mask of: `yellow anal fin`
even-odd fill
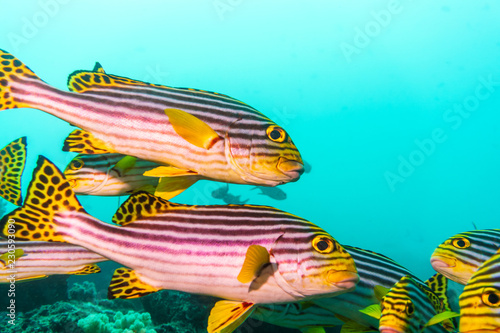
[[[35,276],[16,279],[16,283],[19,282],[19,283],[30,282],[47,278],[49,276],[47,275],[39,275]]]
[[[85,275],[99,273],[101,272],[101,270],[99,266],[95,264],[89,264],[87,265],[86,265],[82,268],[78,270],[71,273],[71,274],[76,275]]]
[[[270,256],[268,251],[265,247],[258,245],[251,245],[247,250],[244,262],[241,270],[237,278],[239,282],[244,283],[248,283],[254,280],[257,276],[263,265],[267,264],[270,260]]]
[[[170,123],[177,134],[190,143],[200,148],[209,149],[221,138],[210,126],[198,118],[182,110],[169,108],[164,111],[169,118]]]
[[[154,195],[154,194],[156,190],[156,186],[154,186],[150,184],[146,184],[136,189],[137,190],[129,191],[129,193],[132,193],[139,192],[143,191]]]
[[[22,203],[21,182],[21,178],[24,168],[26,160],[26,137],[22,137],[12,142],[0,150],[0,196],[15,205],[20,206]]]
[[[53,219],[57,214],[75,212],[85,213],[84,209],[78,201],[68,182],[65,179],[61,171],[51,162],[40,155],[35,170],[34,168],[32,179],[27,192],[27,197],[22,207],[17,208],[12,212],[4,216],[0,221],[0,229],[4,235],[14,235],[17,240],[25,240],[48,241],[65,242],[64,238],[61,234],[57,232],[57,226]]]
[[[64,141],[63,151],[80,153],[87,154],[96,154],[115,153],[114,149],[111,144],[109,144],[99,139],[94,137],[91,133],[80,129],[72,131]]]
[[[170,178],[168,177],[164,177],[160,178],[158,185],[154,194],[164,199],[168,200],[178,195],[184,191],[198,180],[198,177],[194,176],[188,176],[186,177],[174,177]]]
[[[137,220],[144,217],[156,216],[158,213],[169,209],[172,207],[177,206],[177,204],[171,203],[161,198],[145,192],[137,192],[130,196],[117,210],[112,219],[113,223],[124,226]]]
[[[126,268],[117,268],[112,277],[108,291],[108,298],[111,299],[121,298],[124,299],[136,298],[144,296],[158,291],[159,289],[149,285],[141,281],[137,276],[134,270]]]
[[[208,333],[231,333],[247,319],[255,309],[254,303],[222,300],[216,303],[209,316],[207,329]]]
[[[182,169],[176,167],[170,166],[160,166],[153,169],[147,171],[143,173],[144,176],[153,177],[170,177],[191,176],[196,175],[198,174],[194,171]]]

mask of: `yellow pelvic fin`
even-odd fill
[[[376,319],[380,319],[381,315],[381,306],[378,304],[373,304],[363,309],[359,310],[361,312]]]
[[[190,143],[200,148],[209,149],[220,139],[219,135],[207,124],[198,118],[182,110],[169,108],[170,109],[165,109],[165,113],[169,118],[169,120],[176,133]]]
[[[150,184],[146,184],[133,191],[128,192],[131,193],[140,192],[142,191],[147,192],[154,195],[154,194],[156,190],[156,186],[154,186]]]
[[[381,301],[384,296],[390,291],[390,288],[386,288],[386,287],[380,285],[376,285],[374,288],[375,297],[380,301]]]
[[[22,204],[21,181],[21,177],[24,169],[26,158],[26,137],[22,137],[12,142],[0,150],[0,197],[1,197],[15,205],[19,206]]]
[[[244,283],[248,283],[254,280],[257,276],[263,265],[267,264],[270,260],[270,256],[268,251],[265,247],[258,245],[251,245],[247,250],[246,256],[241,270],[237,278],[239,282]]]
[[[28,240],[65,242],[63,236],[57,233],[57,227],[54,221],[54,217],[59,213],[76,211],[85,213],[84,209],[78,201],[68,182],[65,179],[61,171],[51,162],[40,155],[35,170],[34,168],[32,179],[27,192],[27,197],[23,206],[4,216],[0,221],[0,227],[3,235],[15,235],[16,240]],[[13,219],[14,223],[10,223]]]
[[[128,171],[134,167],[137,160],[137,157],[131,156],[125,156],[117,162],[112,168],[112,169],[116,171],[121,178],[127,171]]]
[[[198,180],[198,177],[194,176],[190,176],[186,177],[172,177],[174,178],[163,177],[159,179],[159,183],[154,194],[164,199],[168,200],[178,195],[184,191]]]
[[[3,265],[3,266],[7,266],[9,264],[9,260],[13,260],[16,261],[23,256],[24,256],[24,250],[20,249],[15,249],[13,252],[13,253],[6,252],[1,255],[0,256],[0,263],[4,264]],[[12,256],[14,257],[9,257]]]
[[[300,329],[302,333],[325,333],[325,329],[322,327],[310,327],[306,328]]]
[[[351,320],[349,320],[343,325],[342,326],[340,333],[363,333],[374,332],[378,332],[378,330],[358,323]]]
[[[144,176],[153,177],[172,177],[191,176],[196,175],[198,174],[194,171],[182,169],[176,167],[170,166],[160,166],[153,169],[147,171],[143,173]]]
[[[255,309],[254,303],[222,300],[217,302],[211,312],[208,321],[208,325],[207,329],[208,333],[231,333],[243,323],[251,314]]]
[[[80,153],[87,154],[97,154],[114,153],[115,151],[112,145],[105,142],[99,139],[94,137],[92,133],[80,129],[72,131],[64,141],[63,151]]]
[[[71,274],[76,275],[85,275],[97,273],[100,273],[101,271],[100,267],[95,264],[87,264],[82,268],[78,270],[71,273]]]
[[[117,268],[114,273],[111,280],[110,285],[108,288],[108,299],[113,299],[120,298],[125,299],[136,298],[144,296],[158,291],[159,289],[149,285],[141,281],[137,276],[134,270],[126,268]]]
[[[173,207],[177,206],[177,204],[171,203],[161,198],[145,192],[138,192],[131,195],[118,209],[112,218],[112,222],[122,226],[132,223],[140,218],[154,216],[160,212],[165,211]]]
[[[433,317],[425,324],[424,328],[429,326],[434,325],[449,319],[460,316],[461,315],[452,311],[445,311],[443,312],[438,314]]]

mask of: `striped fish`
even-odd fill
[[[431,257],[431,264],[434,269],[448,278],[460,284],[465,285],[472,275],[482,263],[491,257],[497,250],[500,246],[500,229],[486,229],[484,230],[475,230],[458,234],[451,237],[437,247]]]
[[[52,275],[66,274],[77,275],[82,275],[96,273],[100,273],[100,268],[95,264],[107,260],[107,259],[82,247],[69,244],[42,242],[11,241],[5,240],[0,240],[0,283],[9,283],[12,281],[19,281],[39,279]]]
[[[160,166],[154,162],[143,160],[134,160],[123,167],[119,164],[127,157],[121,154],[111,153],[109,154],[97,154],[93,155],[81,154],[77,155],[67,166],[64,172],[65,177],[72,187],[73,191],[77,194],[93,195],[100,196],[114,196],[127,195],[139,191],[145,191],[154,194],[158,183],[158,178],[144,176],[143,173],[154,168]]]
[[[114,215],[113,220],[118,226],[102,222],[87,214],[57,167],[41,156],[32,177],[24,205],[3,217],[0,223],[4,236],[13,228],[17,239],[28,240],[66,242],[81,246],[128,267],[117,269],[110,284],[108,296],[112,298],[129,298],[138,297],[163,289],[169,289],[215,296],[227,300],[218,302],[212,311],[209,331],[216,332],[251,314],[255,304],[299,301],[319,297],[329,297],[352,290],[358,281],[354,261],[341,245],[321,228],[303,219],[271,207],[246,205],[198,206],[175,204],[142,191],[129,197]],[[15,224],[7,223],[12,218]]]
[[[16,140],[15,140],[0,150],[0,196],[11,203],[19,206],[22,204],[21,181],[21,177],[24,169],[26,158],[26,137],[22,137]]]
[[[460,332],[480,333],[493,332],[500,332],[500,249],[481,265],[468,281],[460,298]]]
[[[209,179],[231,183],[273,186],[297,180],[304,171],[302,158],[287,132],[261,113],[248,105],[225,95],[199,90],[170,87],[152,84],[107,74],[100,68],[89,71],[77,71],[70,75],[68,81],[69,92],[59,90],[46,84],[19,60],[7,52],[0,50],[0,110],[25,107],[40,109],[81,128],[73,132],[66,140],[63,150],[87,154],[104,153],[120,153],[166,165],[149,171],[147,175],[165,178],[162,186],[166,189],[184,190],[199,179]]]

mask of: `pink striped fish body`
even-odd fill
[[[143,173],[159,166],[159,165],[153,162],[144,160],[137,160],[134,164],[132,168],[123,172],[118,171],[115,167],[125,156],[121,154],[112,153],[108,154],[79,154],[69,163],[64,172],[65,177],[72,187],[73,191],[77,194],[83,194],[101,196],[112,196],[127,195],[139,191],[146,191],[153,194],[158,184],[158,178],[144,176]]]
[[[51,162],[40,157],[32,179],[24,206],[5,216],[1,222],[4,235],[9,231],[8,219],[15,220],[15,235],[17,239],[66,242],[81,246],[133,269],[120,275],[110,287],[111,296],[127,298],[140,296],[161,289],[172,289],[253,303],[276,303],[336,295],[353,289],[358,279],[354,262],[342,246],[322,229],[303,219],[270,207],[226,205],[222,206],[194,206],[175,204],[143,192],[133,195],[122,205],[113,218],[120,226],[104,223],[85,213],[62,174]],[[256,267],[255,274],[248,282],[240,282],[240,275],[245,269],[249,249],[253,246],[265,249],[269,256],[268,261]],[[137,289],[136,285],[124,286],[121,282],[132,275],[149,289],[147,293]]]
[[[0,253],[3,260],[0,263],[0,283],[9,283],[14,275],[15,281],[39,279],[52,275],[68,274],[73,275],[81,275],[101,272],[99,268],[95,263],[106,261],[107,259],[82,247],[70,244],[66,244],[45,242],[31,242],[21,241],[9,242],[7,239],[0,241]],[[8,257],[17,250],[22,250],[22,254],[17,258]]]
[[[268,118],[248,105],[224,95],[199,90],[175,88],[151,84],[105,73],[101,71],[72,73],[67,84],[73,92],[67,92],[56,89],[41,81],[31,70],[10,54],[0,50],[0,110],[21,107],[30,107],[42,110],[85,130],[75,132],[66,140],[65,150],[83,153],[121,153],[162,164],[168,164],[202,178],[234,183],[273,186],[297,180],[303,171],[303,162],[297,149],[287,133]]]

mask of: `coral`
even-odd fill
[[[97,294],[95,284],[91,282],[85,281],[82,284],[76,283],[68,290],[68,295],[70,300],[77,301],[96,303],[97,298]]]
[[[130,310],[126,315],[119,311],[113,317],[114,322],[110,322],[110,318],[106,315],[101,313],[95,314],[91,314],[85,318],[79,320],[78,325],[83,331],[85,333],[156,333],[152,325],[151,317],[149,313],[138,313]]]

